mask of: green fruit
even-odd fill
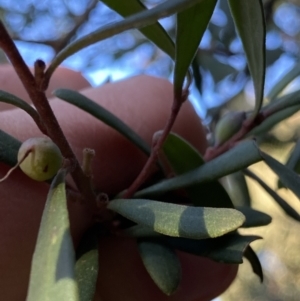
[[[244,112],[229,112],[220,119],[216,125],[215,132],[215,145],[218,146],[222,144],[228,140],[235,134],[239,131],[242,126],[244,121],[246,118],[246,113]]]
[[[43,181],[51,179],[57,172],[61,168],[63,158],[61,153],[58,147],[53,142],[50,138],[46,137],[40,137],[36,138],[31,138],[25,141],[21,146],[18,153],[18,162],[24,159],[21,163],[19,166],[24,173],[31,178],[37,181]],[[26,157],[24,160],[25,155]]]

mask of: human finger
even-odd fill
[[[83,147],[89,147],[96,150],[96,157],[94,161],[94,181],[97,188],[109,193],[115,193],[127,187],[136,176],[146,160],[146,156],[122,136],[102,123],[78,109],[55,99],[51,103],[54,111],[68,139],[80,159]],[[97,89],[88,89],[81,92],[93,99],[110,110],[134,129],[150,144],[153,133],[163,127],[170,111],[172,100],[172,87],[167,81],[145,76],[133,78],[122,82],[107,85]],[[203,152],[206,147],[205,133],[200,121],[189,104],[186,103],[173,129],[183,136]],[[39,131],[35,125],[25,113],[19,110],[9,113],[4,111],[1,116],[1,122],[5,130],[22,140],[39,135]],[[12,194],[9,198],[14,199],[14,206],[19,206],[19,216],[16,211],[14,215],[27,225],[32,238],[25,242],[34,246],[33,241],[37,231],[36,224],[32,224],[28,217],[25,221],[20,211],[25,208],[20,205],[17,199]],[[32,181],[27,189],[35,189],[37,184]],[[3,218],[5,223],[9,225],[10,221],[5,218],[5,205],[4,207]],[[78,231],[86,226],[80,219],[78,224],[83,223],[78,227]],[[233,274],[227,273],[230,281],[234,278]],[[22,229],[16,229],[14,239]],[[40,215],[36,213],[34,218],[39,219]],[[39,196],[44,200],[42,192]],[[133,269],[141,269],[133,265]],[[109,248],[109,242],[104,248]],[[231,271],[233,267],[227,267]],[[183,265],[186,263],[183,258]],[[151,281],[148,277],[147,281]]]
[[[80,73],[67,68],[60,67],[60,68],[56,70],[50,80],[49,85],[46,91],[46,95],[48,98],[52,97],[52,92],[53,90],[61,87],[78,90],[86,88],[90,86],[88,82]],[[16,96],[29,103],[31,103],[31,100],[29,96],[17,74],[11,65],[7,64],[0,65],[0,90],[10,93]],[[6,103],[0,102],[0,111],[16,108],[14,106]]]

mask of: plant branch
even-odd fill
[[[122,197],[125,198],[130,198],[139,188],[147,179],[151,172],[153,166],[156,162],[160,151],[163,145],[163,144],[171,130],[177,117],[183,102],[187,99],[187,92],[183,92],[182,96],[178,97],[175,94],[170,116],[160,136],[155,143],[152,148],[151,154],[139,175],[138,176],[128,189],[127,189]]]
[[[230,149],[238,142],[243,138],[255,127],[262,123],[265,119],[263,114],[259,113],[254,119],[252,118],[245,120],[240,130],[227,141],[225,143],[215,147],[209,148],[207,150],[204,156],[204,160],[208,162],[229,150]]]
[[[44,92],[39,90],[34,77],[28,67],[25,63],[9,34],[1,21],[0,22],[0,46],[8,57],[31,99],[44,123],[48,135],[59,147],[64,157],[65,157],[71,161],[74,167],[74,171],[72,173],[73,178],[79,190],[90,203],[94,206],[96,205],[91,203],[95,200],[95,196],[91,188],[90,181],[83,173],[77,160],[69,144],[62,131],[46,97]],[[39,76],[41,76],[40,72],[37,72]]]
[[[98,2],[98,0],[92,0],[90,5],[82,15],[76,16],[72,14],[71,15],[72,19],[75,23],[75,26],[68,32],[62,35],[59,39],[53,40],[40,40],[42,41],[27,39],[21,39],[19,35],[18,34],[14,34],[10,37],[15,40],[20,40],[25,42],[38,44],[47,45],[53,48],[56,54],[62,50],[70,41],[74,36],[81,25],[86,21],[87,21],[89,15],[92,10],[94,9]]]

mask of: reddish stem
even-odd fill
[[[187,92],[182,93],[179,97],[175,94],[170,116],[160,136],[157,141],[152,148],[151,154],[139,175],[131,185],[126,191],[123,196],[123,198],[130,198],[139,188],[147,179],[151,172],[153,165],[156,163],[160,149],[161,149],[163,144],[171,130],[177,117],[180,110],[182,104],[187,97]]]
[[[47,134],[58,146],[62,152],[63,155],[72,162],[74,169],[72,173],[73,178],[79,190],[94,208],[96,206],[95,195],[91,188],[90,179],[85,176],[82,171],[73,151],[64,135],[52,110],[44,92],[39,90],[34,77],[24,61],[2,22],[0,20],[0,47],[4,50],[25,88],[37,110],[47,130]],[[36,65],[36,75],[39,81],[43,75],[40,71],[43,67],[40,61]]]
[[[229,150],[230,149],[247,134],[255,127],[262,123],[265,119],[265,117],[263,113],[259,113],[255,118],[251,118],[247,120],[245,120],[240,130],[233,136],[227,141],[219,146],[212,148],[208,148],[204,156],[204,160],[208,162]]]

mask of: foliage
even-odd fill
[[[96,241],[107,234],[114,235],[111,229],[115,221],[110,213],[115,211],[118,221],[126,219],[128,226],[117,229],[124,235],[136,238],[143,263],[156,284],[168,296],[178,288],[181,276],[181,268],[175,250],[179,250],[228,263],[241,263],[243,255],[250,261],[254,272],[262,279],[262,273],[258,258],[249,245],[258,236],[242,236],[237,229],[244,227],[264,226],[271,222],[271,216],[250,208],[248,190],[243,188],[239,192],[240,200],[236,201],[226,186],[221,184],[219,179],[225,177],[240,187],[244,174],[253,178],[267,191],[289,216],[299,221],[299,215],[288,203],[247,168],[258,161],[263,161],[278,175],[279,183],[300,197],[298,169],[299,147],[295,148],[287,165],[282,164],[261,150],[258,139],[263,139],[270,128],[291,114],[299,110],[298,92],[280,95],[282,89],[295,77],[294,73],[284,80],[280,91],[276,86],[264,99],[265,70],[268,63],[266,59],[266,3],[260,0],[228,1],[227,10],[240,37],[246,57],[255,92],[255,105],[250,110],[242,112],[243,120],[233,120],[238,115],[233,114],[229,124],[224,121],[221,126],[227,135],[223,137],[215,137],[213,132],[212,146],[206,152],[203,157],[183,139],[170,131],[188,95],[191,83],[195,78],[198,89],[202,94],[202,86],[199,82],[201,65],[204,56],[199,45],[207,27],[213,27],[210,21],[217,4],[216,0],[169,0],[149,8],[137,0],[124,4],[119,1],[101,1],[123,16],[121,20],[99,27],[94,31],[70,42],[70,35],[61,38],[55,57],[45,71],[45,63],[39,59],[35,63],[35,77],[30,73],[2,22],[0,26],[0,45],[22,80],[36,108],[30,107],[22,100],[3,91],[0,94],[0,101],[11,103],[27,112],[33,119],[42,132],[48,136],[56,143],[66,160],[51,184],[33,259],[28,300],[40,300],[41,294],[45,300],[63,299],[68,300],[92,300],[96,286],[98,253],[94,244],[90,249],[86,243],[86,249],[76,262],[69,229],[70,225],[66,204],[66,185],[65,174],[70,172],[82,197],[91,208],[91,217],[95,212],[105,219],[100,224],[106,229],[97,235]],[[78,92],[62,89],[55,91],[56,96],[80,108],[116,130],[148,155],[148,160],[142,172],[127,190],[112,197],[103,207],[97,207],[97,195],[90,185],[91,178],[86,176],[87,170],[81,168],[58,124],[45,96],[44,92],[55,69],[66,59],[87,47],[121,33],[129,29],[138,29],[156,46],[167,53],[174,62],[173,67],[174,94],[173,105],[166,127],[156,134],[156,142],[151,149],[135,132],[115,116]],[[0,161],[12,166],[16,164],[16,156],[20,142],[1,131]],[[168,32],[157,22],[160,18],[176,15],[176,33]],[[158,160],[160,168],[156,182],[146,187],[141,187],[149,177],[151,168]],[[220,107],[214,112],[209,112],[213,120],[210,127],[222,112]],[[97,4],[94,0],[86,8],[86,13]],[[232,121],[238,123],[231,132]],[[170,170],[175,176],[170,179],[168,174]],[[233,177],[237,171],[240,177]]]

